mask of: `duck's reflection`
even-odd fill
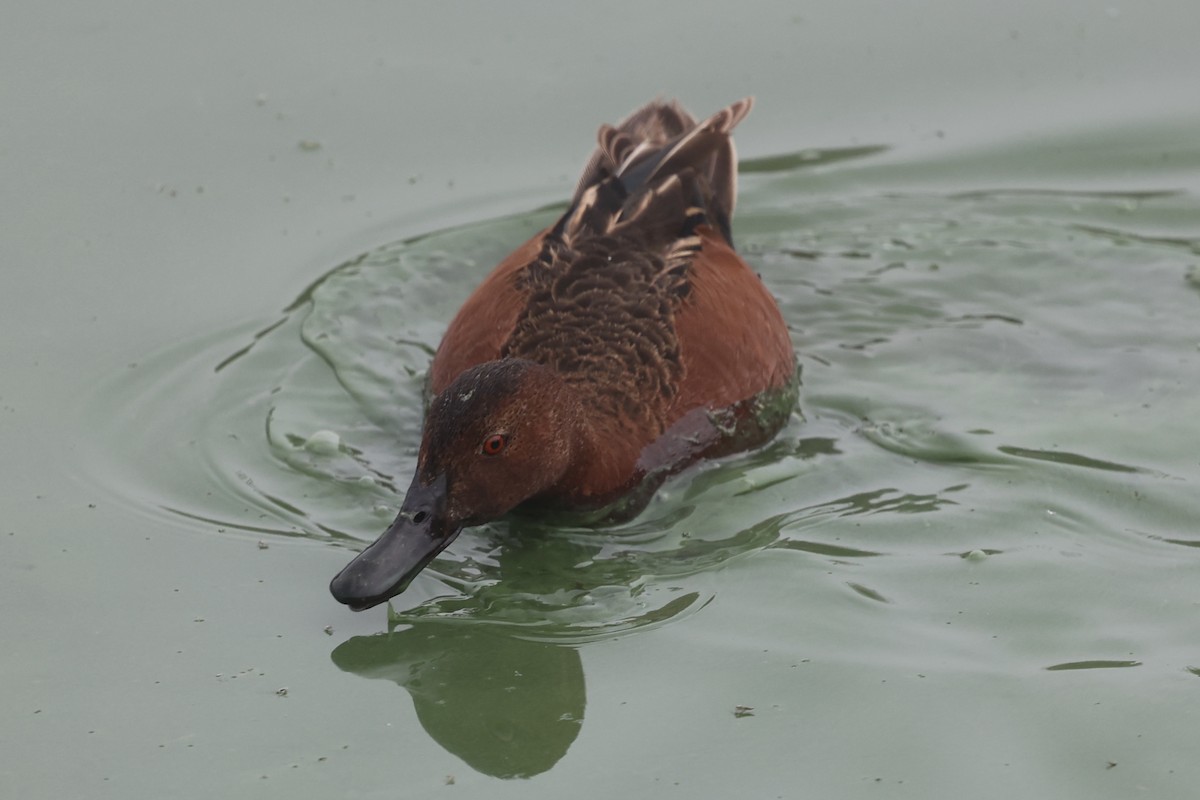
[[[527,641],[481,625],[425,622],[384,635],[355,637],[338,646],[332,653],[333,662],[341,669],[364,677],[391,680],[410,693],[419,721],[433,740],[481,773],[502,778],[530,777],[549,770],[563,757],[580,732],[587,698],[582,663],[576,647]]]
[[[656,505],[632,523],[602,532],[558,526],[549,521],[516,517],[503,525],[470,529],[457,540],[452,554],[434,563],[442,584],[427,600],[412,594],[413,607],[389,611],[389,619],[402,625],[388,634],[352,638],[335,649],[331,657],[341,669],[365,677],[392,680],[410,693],[421,724],[433,739],[479,772],[498,777],[529,777],[549,770],[566,754],[583,725],[586,691],[578,644],[666,624],[703,608],[715,594],[705,576],[735,557],[777,546],[842,559],[883,555],[800,535],[828,518],[893,510],[935,510],[942,501],[937,495],[913,497],[889,488],[823,501],[756,520],[747,527],[724,529],[718,524],[692,535],[693,497],[721,491],[720,487],[763,465],[771,469],[786,458],[802,460],[838,452],[832,439],[779,441],[738,461],[739,469],[711,470],[693,476],[673,500]],[[535,642],[513,635],[523,630],[561,643]],[[769,476],[762,486],[775,486],[782,478]],[[753,489],[738,489],[739,498]]]

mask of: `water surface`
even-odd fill
[[[555,14],[536,4],[481,5],[212,3],[155,8],[127,0],[12,5],[0,30],[0,321],[0,471],[4,485],[0,549],[1,794],[31,798],[296,797],[1080,798],[1189,797],[1200,782],[1194,745],[1200,672],[1197,414],[1200,383],[1200,203],[1194,2],[902,3],[883,9],[847,3],[602,4]],[[758,104],[737,135],[744,161],[736,240],[784,306],[804,375],[793,420],[767,448],[680,474],[636,521],[597,531],[519,517],[468,532],[387,611],[352,614],[327,595],[328,578],[386,525],[414,463],[423,372],[448,316],[488,267],[552,216],[569,193],[597,127],[661,92],[702,114],[751,93]]]
[[[553,769],[588,727],[586,671],[594,646],[661,629],[702,663],[714,648],[743,655],[701,680],[698,699],[744,727],[794,728],[810,704],[850,678],[925,693],[938,739],[954,730],[945,717],[1010,717],[1060,702],[1069,720],[1075,696],[1095,698],[1194,691],[1200,657],[1192,650],[1200,516],[1194,422],[1200,409],[1200,288],[1197,284],[1200,149],[1161,149],[1148,132],[1117,129],[979,149],[936,159],[910,159],[881,146],[806,151],[746,161],[736,231],[740,247],[779,298],[802,364],[803,390],[791,422],[774,442],[758,451],[692,469],[667,484],[647,511],[627,525],[595,530],[520,516],[467,531],[384,614],[367,612],[380,633],[332,643],[331,662],[349,674],[394,682],[412,696],[416,727],[479,774],[526,778]],[[320,543],[348,557],[387,526],[415,465],[425,371],[448,318],[491,265],[560,212],[557,206],[442,229],[347,256],[268,320],[152,353],[102,391],[93,413],[107,448],[143,454],[93,468],[140,492],[127,500],[176,528],[272,547],[297,539]],[[1063,754],[1006,749],[1000,733],[991,767],[1033,775]],[[901,747],[891,714],[878,699],[856,704],[856,715],[883,714],[853,736]],[[1112,731],[1104,745],[1075,737],[1098,766],[1138,750],[1137,735]],[[739,689],[722,701],[712,687],[728,680]],[[1063,150],[1089,153],[1088,159],[1057,158]]]

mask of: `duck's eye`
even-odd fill
[[[505,448],[508,442],[508,437],[504,434],[500,433],[496,433],[490,435],[484,439],[481,448],[483,454],[492,456],[500,454]]]

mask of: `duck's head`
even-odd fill
[[[544,366],[520,359],[505,359],[476,366],[460,374],[429,406],[415,474],[396,519],[387,530],[334,577],[329,588],[337,600],[359,611],[382,603],[403,591],[414,577],[466,527],[498,518],[524,501],[547,491],[560,481],[571,463],[577,437],[580,402],[555,371]]]

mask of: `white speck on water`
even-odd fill
[[[335,454],[339,451],[340,445],[340,437],[337,433],[327,430],[319,430],[311,435],[303,444],[305,449],[316,454],[326,456]]]

